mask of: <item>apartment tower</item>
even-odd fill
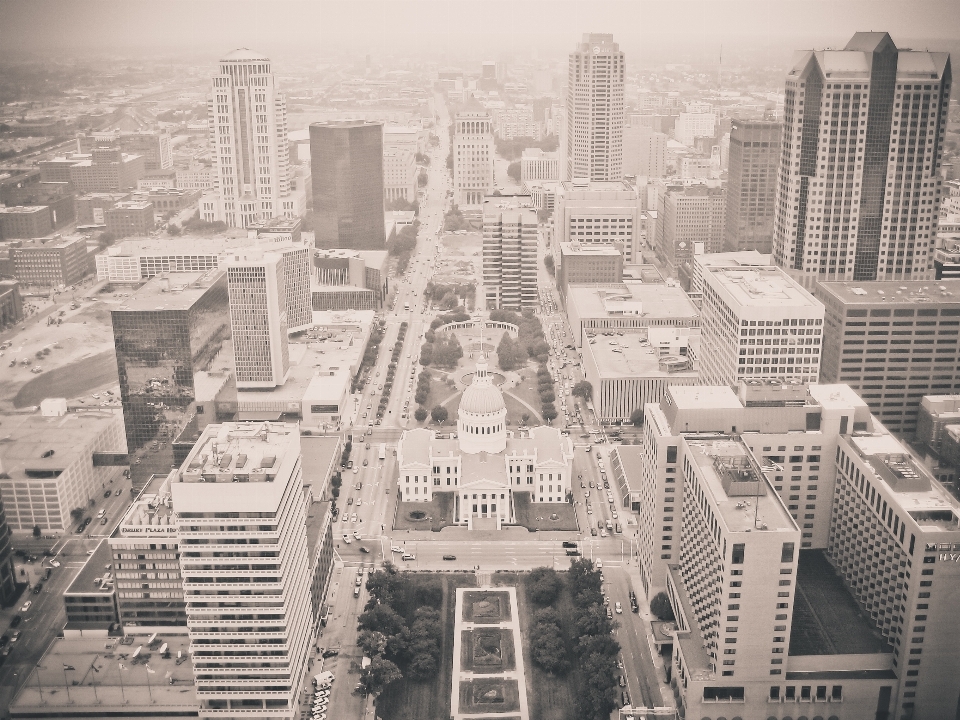
[[[773,249],[776,262],[808,285],[825,280],[932,279],[934,268],[934,248],[942,189],[940,175],[952,75],[948,53],[899,50],[886,32],[857,32],[843,50],[805,51],[789,71],[785,83],[784,127],[778,184]]]
[[[505,309],[519,311],[528,307],[535,307],[537,302],[537,214],[528,195],[487,197],[483,205],[483,280],[487,309]]]
[[[724,251],[731,252],[755,250],[765,254],[771,254],[776,194],[776,177],[780,159],[781,124],[774,122],[752,121],[735,119],[731,123],[728,178],[726,190],[726,214],[723,247]]]
[[[587,33],[569,56],[564,136],[560,142],[565,145],[565,167],[561,168],[561,180],[580,178],[601,181],[620,181],[623,175],[624,96],[625,56],[613,39],[613,34]]]

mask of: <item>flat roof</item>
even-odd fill
[[[99,718],[108,717],[136,717],[150,720],[156,717],[196,717],[198,708],[187,634],[157,635],[155,649],[146,647],[147,636],[133,637],[133,644],[121,645],[116,637],[55,637],[36,667],[31,668],[9,710],[12,718],[75,717]],[[157,652],[164,642],[170,655],[166,660]],[[141,655],[135,661],[130,657],[142,645]],[[183,657],[177,665],[178,653]]]
[[[82,243],[86,245],[86,238],[80,235],[73,235],[63,236],[56,234],[40,238],[20,239],[10,239],[6,241],[12,251],[24,251],[58,249],[63,248]]]
[[[126,209],[131,210],[143,210],[154,205],[153,203],[148,201],[131,200],[129,201],[120,201],[112,208],[107,209],[106,212],[113,210],[122,210]]]
[[[693,261],[705,268],[710,267],[717,267],[764,266],[773,265],[772,254],[762,254],[755,250],[696,254]]]
[[[822,304],[777,266],[758,266],[748,268],[736,269],[704,267],[704,284],[710,284],[726,294],[733,303],[742,307],[783,308],[807,308],[811,310],[823,309]]]
[[[156,276],[150,279],[129,297],[125,299],[124,304],[111,312],[160,311],[187,310],[194,305],[226,272],[222,268],[201,272],[168,273],[162,276]]]
[[[328,436],[301,436],[301,452],[304,477],[312,486],[315,498],[320,496],[328,479],[332,474],[341,451],[341,437],[336,435]]]
[[[907,304],[921,306],[926,303],[960,303],[960,279],[925,280],[905,280],[862,282],[826,282],[818,283],[821,291],[848,305]]]
[[[562,255],[604,256],[617,257],[621,255],[620,251],[615,247],[611,245],[573,242],[561,242],[559,244]]]
[[[789,655],[821,655],[890,653],[893,649],[861,609],[821,550],[800,550],[798,562],[797,586],[789,646]]]
[[[572,285],[568,291],[568,302],[575,306],[577,317],[584,319],[617,317],[625,313],[636,314],[636,306],[632,303],[642,303],[640,317],[669,318],[698,318],[700,313],[684,291],[678,286],[659,283],[625,282],[617,289]]]
[[[566,191],[623,191],[632,192],[631,187],[626,183],[622,181],[610,181],[588,180],[574,179],[576,180],[562,181],[558,184]]]
[[[668,387],[667,392],[672,398],[673,403],[679,410],[716,409],[742,410],[743,405],[732,387],[726,386],[677,386]]]
[[[732,532],[751,532],[763,526],[766,532],[787,531],[797,531],[797,526],[768,481],[744,442],[734,435],[724,438],[705,440],[687,438],[686,443],[700,471],[700,475],[710,492],[727,528]],[[759,491],[746,494],[728,494],[727,488],[738,483],[751,487]]]
[[[681,650],[686,667],[693,680],[708,680],[714,678],[713,663],[706,649],[706,642],[695,619],[697,617],[690,599],[678,565],[668,565],[667,572],[677,592],[677,596],[684,615],[689,620],[690,630],[684,632],[679,630],[676,634],[676,638]]]
[[[661,361],[684,356],[660,356],[658,352],[641,334],[630,332],[620,336],[609,337],[598,334],[582,346],[592,355],[601,379],[639,377],[687,378],[698,377],[698,370],[692,366],[692,360],[687,356],[689,366],[686,370],[672,371],[661,367]],[[661,330],[670,330],[670,328],[657,328]]]
[[[121,417],[109,410],[92,410],[71,412],[61,416],[44,416],[39,413],[11,413],[0,416],[3,440],[0,444],[0,467],[12,480],[45,482],[78,461],[91,462],[93,446],[97,440],[107,433],[109,426],[122,424]],[[122,447],[108,449],[125,453],[125,441],[121,439]]]
[[[240,476],[245,483],[271,483],[277,476],[286,455],[299,449],[292,441],[295,429],[297,438],[299,434],[296,426],[277,423],[225,423],[205,431],[195,445],[181,469],[178,483],[235,483]]]
[[[639,445],[618,445],[613,451],[620,457],[623,474],[622,478],[614,478],[620,482],[620,490],[623,495],[629,492],[641,491],[644,482],[642,474],[644,448]]]
[[[238,389],[237,396],[242,412],[249,412],[246,408],[261,403],[299,403],[307,398],[318,404],[339,403],[349,390],[352,372],[358,365],[364,349],[362,344],[350,341],[354,338],[337,336],[325,339],[319,338],[305,342],[290,343],[288,347],[290,360],[289,373],[282,385],[268,389],[248,390]]]
[[[121,241],[106,250],[105,256],[147,256],[156,255],[160,256],[181,255],[219,255],[236,248],[254,247],[258,245],[257,238],[251,238],[246,235],[241,236],[219,236],[215,237],[182,235],[175,237],[145,237],[129,238]]]
[[[5,214],[33,214],[48,209],[47,206],[41,205],[32,205],[28,206],[0,206],[0,213]]]
[[[64,593],[70,595],[111,595],[115,589],[115,575],[113,575],[112,553],[108,542],[104,539],[99,542],[94,551],[87,559]],[[108,583],[94,581],[103,578],[109,571],[113,577]]]

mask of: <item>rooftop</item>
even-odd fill
[[[341,452],[341,437],[336,435],[328,436],[301,436],[301,446],[302,464],[305,481],[311,484],[311,488],[315,499],[322,497],[327,481],[333,473]]]
[[[753,307],[770,309],[781,308],[805,308],[822,311],[822,304],[777,266],[765,266],[739,270],[704,267],[704,286],[711,284],[720,292],[727,295],[731,302],[742,307]]]
[[[704,268],[735,268],[745,266],[752,267],[773,265],[772,254],[762,254],[755,250],[744,251],[696,254],[694,259],[695,263]]]
[[[70,595],[111,595],[115,589],[115,578],[112,574],[112,552],[107,541],[101,540],[74,578],[65,592]],[[108,580],[106,577],[109,572],[111,576]]]
[[[34,214],[48,209],[47,206],[39,205],[32,205],[28,206],[0,206],[0,213],[5,214]]]
[[[892,649],[858,605],[831,564],[820,550],[801,550],[799,554],[797,584],[789,650],[790,655],[819,655],[891,653]]]
[[[216,426],[209,426],[194,447],[180,470],[178,482],[185,483],[271,483],[276,479],[285,454],[299,451],[299,442],[293,443],[296,426],[277,423],[259,422],[255,423],[226,423]]]
[[[738,438],[731,436],[725,439],[703,440],[686,439],[692,458],[699,468],[699,473],[711,495],[729,532],[750,532],[756,530],[770,532],[785,531],[796,532],[797,526],[767,480],[755,458],[744,443]]]
[[[642,475],[644,448],[639,445],[621,445],[616,447],[614,451],[620,458],[620,465],[623,471],[622,476],[618,474],[614,478],[619,484],[619,489],[623,497],[630,492],[636,492],[642,489],[644,481]]]
[[[697,378],[698,372],[693,366],[689,356],[675,355],[663,355],[640,333],[626,333],[612,337],[597,335],[584,344],[584,350],[592,355],[599,374],[604,379],[623,377],[632,377]],[[655,328],[659,330],[675,330],[678,334],[676,345],[680,348],[687,347],[691,340],[695,343],[698,337],[679,334],[688,328]]]
[[[920,303],[960,303],[960,279],[944,279],[923,281],[907,280],[860,282],[824,282],[819,284],[821,291],[848,305],[870,305],[903,303],[912,305]]]
[[[589,191],[594,192],[603,191],[608,192],[612,191],[628,193],[635,197],[635,193],[628,184],[622,181],[606,181],[579,179],[558,182],[558,184],[565,194],[575,191]]]
[[[175,536],[177,531],[170,489],[171,480],[175,478],[177,472],[173,471],[168,475],[153,475],[126,512],[113,537],[150,536]]]
[[[188,651],[189,637],[180,633],[167,636],[158,636],[153,646],[146,646],[147,636],[133,638],[133,645],[119,645],[118,638],[88,637],[55,638],[36,667],[30,669],[9,709],[10,717],[140,717],[150,720],[175,713],[182,717],[195,717],[198,705],[193,680],[193,669]],[[169,655],[166,659],[158,651],[165,642]],[[137,660],[129,659],[141,644],[143,648]]]
[[[171,273],[161,276],[153,277],[131,295],[122,306],[112,312],[126,312],[173,311],[189,309],[218,281],[223,277],[224,270],[216,269],[201,273],[197,272]]]
[[[743,406],[734,389],[728,386],[695,386],[671,386],[666,393],[662,402],[672,402],[679,410],[692,409],[719,409],[740,410]]]
[[[112,210],[143,210],[153,206],[152,202],[144,201],[130,200],[132,201],[120,201],[112,208],[107,210],[106,212],[110,212]]]
[[[120,416],[106,410],[91,410],[82,412],[71,412],[61,416],[43,416],[38,413],[13,413],[0,416],[0,467],[7,476],[18,481],[56,477],[76,462],[90,463],[95,442],[103,436],[111,425],[120,425]],[[126,447],[111,448],[124,453]]]
[[[238,237],[219,236],[215,237],[182,235],[175,237],[142,237],[125,239],[107,249],[106,254],[111,256],[190,255],[221,255],[234,249],[257,246],[256,238],[250,238],[245,235]]]
[[[698,318],[700,314],[687,295],[678,285],[667,285],[659,283],[628,282],[621,285],[622,290],[572,285],[568,292],[568,304],[575,305],[576,315],[582,319],[613,317],[623,315],[636,315],[655,318]]]
[[[578,242],[560,242],[561,255],[596,256],[605,256],[617,258],[621,255],[620,251],[612,245],[591,244],[582,244]]]
[[[685,665],[693,680],[710,680],[714,675],[714,663],[707,652],[705,639],[702,635],[697,624],[691,622],[691,629],[687,631],[677,631],[676,638],[679,644]],[[690,599],[678,565],[668,565],[667,571],[671,582],[677,591],[677,596],[684,615],[688,620],[692,621],[697,617]]]
[[[23,239],[13,239],[8,241],[12,249],[21,251],[42,250],[57,249],[64,248],[78,244],[86,244],[86,238],[79,235],[70,235],[64,236],[59,233],[41,238]]]

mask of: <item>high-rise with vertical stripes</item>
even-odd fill
[[[842,50],[805,51],[797,59],[786,76],[784,118],[773,247],[775,261],[808,287],[820,280],[872,280],[931,279],[934,271],[933,257],[942,185],[940,174],[951,83],[950,57],[947,53],[899,50],[886,32],[857,32]]]

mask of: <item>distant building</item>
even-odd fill
[[[140,190],[134,193],[133,200],[152,203],[155,211],[158,215],[164,215],[178,213],[197,204],[202,194],[197,190],[185,190],[155,187],[148,190]]]
[[[554,232],[553,245],[555,258],[559,255],[559,243],[576,241],[582,245],[596,244],[615,246],[623,255],[626,263],[633,263],[639,260],[641,249],[639,245],[639,227],[640,205],[636,192],[622,180],[614,182],[574,180],[560,183],[557,192],[553,222]]]
[[[559,178],[559,161],[557,152],[545,152],[537,148],[528,148],[523,150],[520,161],[521,177],[521,185],[526,188],[536,183],[556,182]]]
[[[623,280],[623,256],[614,246],[588,244],[582,245],[578,242],[560,244],[560,254],[559,261],[555,261],[558,288],[562,298],[566,298],[570,285],[599,284],[617,284]]]
[[[417,199],[417,181],[418,171],[414,152],[407,149],[396,149],[384,148],[383,167],[384,204],[388,204],[399,198],[413,204]]]
[[[712,112],[681,112],[677,118],[674,130],[674,136],[677,141],[689,147],[693,147],[697,138],[704,137],[713,137],[716,132],[717,116]]]
[[[123,238],[129,236],[144,236],[153,231],[155,224],[154,205],[150,202],[133,200],[117,202],[113,207],[102,211],[106,230],[116,238]]]
[[[379,122],[339,122],[313,123],[309,126],[312,170],[313,208],[315,223],[315,240],[317,248],[343,248],[361,250],[384,250],[386,240],[383,221],[384,203],[383,127]]]
[[[105,211],[114,207],[119,203],[130,199],[130,193],[89,193],[75,197],[75,204],[77,226],[105,226]]]
[[[483,279],[486,304],[488,309],[520,310],[535,307],[538,299],[537,284],[537,214],[530,201],[529,195],[491,196],[485,199],[483,205]]]
[[[530,138],[536,141],[540,141],[544,133],[543,123],[535,118],[533,107],[526,105],[513,107],[499,111],[496,115],[495,127],[497,136],[502,140],[513,140],[519,138]]]
[[[694,255],[694,261],[690,287],[687,291],[689,294],[702,295],[703,291],[703,279],[706,269],[724,268],[733,269],[747,268],[773,265],[772,255],[765,255],[753,250],[748,251],[711,253],[698,253]]]
[[[186,169],[178,169],[176,172],[176,183],[175,188],[183,190],[199,190],[204,191],[209,190],[215,187],[216,179],[215,171],[211,168],[203,166],[197,166]]]
[[[731,123],[728,182],[726,190],[726,217],[724,231],[723,249],[728,252],[755,250],[761,253],[771,253],[776,199],[777,173],[780,161],[780,139],[782,128],[781,123],[738,120]]]
[[[657,254],[671,275],[678,276],[682,265],[692,265],[695,243],[703,243],[705,254],[720,252],[723,246],[725,214],[725,195],[723,189],[699,185],[668,185],[665,192],[658,195],[657,217],[655,246]]]
[[[86,247],[86,241],[83,237],[75,236],[62,237],[57,234],[48,238],[16,241],[10,250],[15,277],[22,285],[65,286],[77,283],[90,272],[91,266]]]
[[[946,279],[960,279],[960,243],[954,240],[949,240],[944,242],[942,246],[935,249],[934,259],[935,277],[937,280]]]
[[[383,307],[387,278],[387,253],[383,251],[317,250],[313,257],[312,309],[317,311],[330,310],[377,310]]]
[[[820,374],[821,352],[824,342],[824,305],[779,268],[766,266],[747,269],[704,268],[703,279],[701,370],[704,383],[711,385],[733,385],[743,379],[772,379],[805,383],[816,382]]]
[[[949,395],[925,395],[921,400],[917,417],[915,438],[917,442],[923,444],[936,454],[942,455],[945,441],[949,446],[950,441],[948,428],[952,426],[960,426],[960,393]]]
[[[122,419],[114,413],[104,410],[85,410],[50,417],[40,413],[11,413],[1,416],[6,440],[0,446],[0,493],[9,527],[19,531],[30,531],[38,524],[43,531],[62,533],[71,530],[75,521],[70,512],[79,507],[86,513],[89,500],[102,495],[104,487],[120,476],[120,463],[126,460],[126,446],[123,435]],[[100,455],[114,458],[116,462],[101,462]]]
[[[115,130],[103,132],[94,132],[89,135],[81,135],[78,139],[80,150],[85,153],[91,153],[94,148],[105,147],[119,148],[122,152],[134,155],[141,155],[144,159],[144,168],[147,173],[154,171],[171,169],[173,165],[172,138],[167,130],[127,132]]]
[[[83,159],[69,166],[69,181],[79,193],[106,192],[118,192],[136,188],[137,182],[145,173],[144,160],[143,156],[127,154],[118,149],[110,148],[94,148],[91,153],[89,159]]]
[[[624,127],[623,144],[623,175],[628,176],[654,178],[666,176],[666,147],[668,136],[654,130],[650,127],[637,124],[629,124]]]
[[[137,181],[137,190],[141,192],[157,189],[176,189],[176,172],[173,168],[166,170],[157,170],[147,171],[144,176]]]
[[[0,328],[6,328],[20,322],[23,318],[23,302],[19,287],[19,282],[14,279],[4,279],[0,278]]]
[[[583,34],[582,40],[568,57],[568,71],[565,122],[561,139],[566,166],[561,169],[561,180],[568,181],[578,179],[613,182],[621,180],[624,174],[623,167],[624,102],[625,56],[613,39],[613,34]]]
[[[39,205],[27,206],[0,207],[0,239],[37,238],[50,234],[53,230],[52,216],[48,207]]]
[[[782,158],[774,226],[773,253],[777,264],[793,273],[807,286],[823,281],[930,280],[934,273],[933,255],[942,187],[940,172],[952,74],[948,53],[898,49],[887,32],[856,32],[843,49],[802,52],[786,75]],[[835,134],[833,123],[858,123],[866,133],[857,139]],[[923,122],[906,124],[909,103],[911,113],[921,114]],[[914,190],[926,193],[927,202],[914,206]],[[821,125],[824,117],[830,117],[830,126]]]
[[[711,158],[701,157],[684,157],[680,159],[680,175],[681,179],[692,179],[709,178],[713,174],[714,168]]]
[[[111,312],[126,436],[130,453],[142,461],[130,466],[136,483],[154,473],[167,473],[172,465],[178,464],[208,424],[234,418],[237,412],[236,381],[232,352],[229,348],[231,323],[226,272],[221,269],[204,272],[171,273],[151,279]]]
[[[484,197],[492,193],[495,187],[494,170],[494,137],[492,120],[486,111],[465,111],[458,114],[454,120],[454,132],[452,149],[453,157],[453,204],[464,207],[478,207],[483,203]]]
[[[960,391],[960,346],[955,332],[960,321],[960,280],[944,280],[934,285],[922,280],[819,283],[815,294],[826,308],[821,381],[848,383],[870,406],[872,411],[889,430],[909,438],[914,432],[921,398],[926,395],[954,394]]]

